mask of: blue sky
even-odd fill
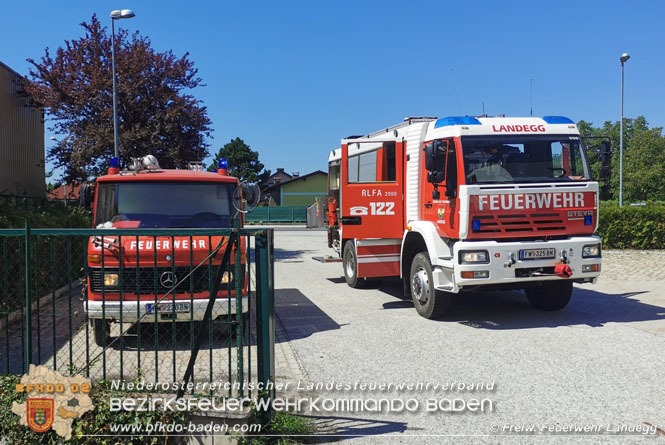
[[[592,1],[578,2],[492,1],[456,2],[434,1],[283,1],[189,2],[130,0],[100,1],[13,1],[11,18],[5,13],[0,30],[0,60],[22,74],[28,74],[27,57],[40,58],[47,46],[53,49],[83,34],[79,24],[95,13],[110,27],[109,11],[129,7],[137,13],[134,19],[119,21],[117,25],[150,37],[157,51],[173,50],[179,56],[188,51],[206,85],[194,93],[206,104],[214,129],[210,150],[213,154],[225,143],[238,135],[260,153],[260,158],[273,172],[278,166],[303,174],[318,169],[326,170],[328,151],[338,146],[341,137],[371,132],[400,122],[405,116],[481,115],[484,101],[487,114],[528,115],[530,107],[530,79],[533,79],[533,115],[563,115],[596,123],[620,118],[620,54],[625,51],[632,55],[626,66],[625,115],[631,117],[643,114],[651,125],[665,126],[665,25],[665,1]]]

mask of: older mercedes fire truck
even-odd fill
[[[211,257],[214,248],[226,241],[227,237],[188,234],[178,235],[148,236],[138,235],[91,237],[88,243],[88,273],[86,310],[93,327],[95,342],[99,345],[109,344],[110,322],[171,322],[194,321],[203,319],[209,297],[212,277],[216,277],[222,260],[224,248]],[[94,226],[101,229],[230,228],[235,217],[243,224],[242,201],[238,178],[229,176],[226,160],[222,158],[217,173],[204,171],[201,164],[194,163],[189,170],[161,170],[155,156],[134,159],[132,169],[120,171],[117,157],[112,159],[108,174],[97,178],[94,199]],[[236,314],[236,303],[228,300],[235,295],[234,263],[236,256],[234,252],[222,276],[220,289],[213,307],[212,320]],[[240,249],[244,272],[246,261],[246,242],[241,236]],[[242,295],[242,306],[245,319],[248,308],[247,296]],[[242,274],[242,288],[246,291],[246,274]]]
[[[560,116],[528,117],[482,117],[459,116],[438,119],[433,117],[406,118],[403,123],[363,136],[353,136],[343,139],[340,148],[332,151],[329,157],[329,245],[341,256],[346,282],[352,287],[359,287],[371,280],[382,277],[402,277],[405,295],[411,298],[418,313],[427,318],[437,318],[450,313],[454,295],[461,291],[523,289],[532,305],[543,310],[559,310],[569,303],[574,283],[595,282],[601,271],[601,240],[594,233],[598,224],[598,183],[593,181],[584,145],[576,125],[571,119]]]

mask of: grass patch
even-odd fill
[[[239,445],[292,445],[309,443],[313,442],[314,437],[305,437],[316,433],[316,429],[309,419],[294,414],[278,412],[275,415],[274,419],[263,428],[260,435],[254,436],[240,437],[238,441]]]

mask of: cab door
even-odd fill
[[[423,153],[421,167],[423,181],[421,183],[421,204],[422,220],[431,221],[435,224],[439,235],[449,238],[459,238],[458,188],[459,182],[459,161],[461,157],[457,156],[456,146],[459,146],[459,142],[452,138],[439,140],[445,148],[440,154],[440,165],[436,167],[440,170],[440,181],[432,183],[429,179],[430,172],[426,167],[425,148],[435,141],[423,144]]]
[[[341,210],[342,239],[353,241],[356,249],[358,272],[359,277],[399,276],[399,254],[404,227],[403,204],[403,142],[387,141],[362,141],[342,145]]]

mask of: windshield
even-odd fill
[[[111,222],[117,227],[135,228],[229,228],[234,208],[232,203],[234,184],[226,183],[137,181],[138,182],[104,183],[100,184],[95,225]]]
[[[551,182],[556,181],[585,181],[591,179],[589,165],[580,138],[576,136],[517,136],[483,137],[462,137],[462,144],[466,180],[467,184]]]

